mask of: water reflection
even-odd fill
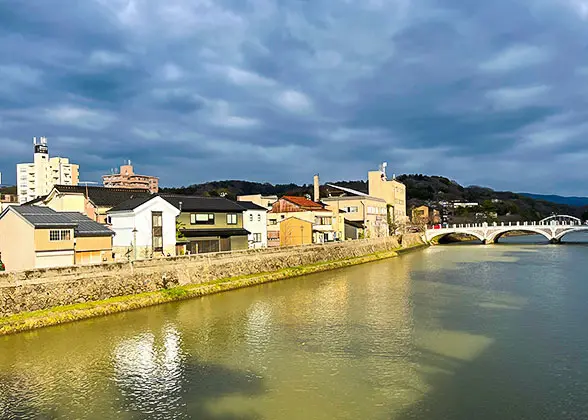
[[[582,263],[588,250],[586,245],[538,246],[512,242],[501,246],[450,246],[433,248],[391,260],[133,312],[0,339],[0,418],[26,418],[133,419],[138,418],[265,419],[533,419],[588,418],[588,363],[582,353],[588,344],[585,322],[588,318],[588,267]]]

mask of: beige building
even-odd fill
[[[79,181],[79,165],[70,163],[69,159],[58,157],[50,158],[48,152],[47,139],[43,137],[39,139],[33,138],[34,150],[34,159],[33,163],[25,163],[17,164],[17,186],[18,200],[20,204],[30,201],[48,194],[54,185],[77,185]]]
[[[400,224],[404,224],[408,222],[406,207],[406,186],[394,179],[388,181],[386,174],[386,164],[382,164],[379,170],[368,172],[368,195],[374,197],[382,199],[386,202],[387,206],[391,206],[391,218],[393,223]]]
[[[4,210],[0,216],[0,258],[5,265],[7,271],[27,270],[31,269],[69,266],[77,264],[99,263],[112,260],[112,240],[113,232],[99,224],[78,213],[58,213],[51,209],[45,207],[27,206],[11,206]]]
[[[119,172],[103,176],[103,183],[104,187],[113,188],[142,189],[146,189],[153,193],[158,193],[159,178],[152,176],[135,174],[130,160],[127,165],[121,165]]]
[[[322,201],[334,214],[342,214],[344,221],[361,222],[363,226],[363,234],[366,237],[384,237],[389,236],[389,227],[387,221],[387,204],[384,199],[373,197],[358,191],[330,184],[327,186],[339,195],[333,195],[323,198]],[[346,238],[344,239],[355,239],[357,238]]]
[[[432,209],[425,205],[417,207],[412,210],[412,224],[437,224],[441,222],[440,214],[438,210]]]

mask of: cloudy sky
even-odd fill
[[[32,136],[48,136],[51,155],[66,156],[81,165],[81,180],[94,181],[127,158],[133,161],[138,172],[160,176],[163,185],[180,185],[220,179],[310,183],[316,171],[324,180],[361,179],[381,161],[389,161],[390,172],[440,174],[462,182],[518,191],[588,195],[585,170],[588,160],[588,0],[83,0],[0,0],[0,167],[5,183],[15,182],[15,164],[32,160]]]

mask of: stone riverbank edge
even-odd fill
[[[223,292],[302,276],[392,258],[411,251],[426,248],[428,244],[415,244],[409,247],[389,251],[376,252],[362,256],[322,262],[283,269],[276,271],[222,279],[200,284],[193,284],[137,294],[115,297],[103,300],[56,307],[37,311],[20,313],[0,319],[0,336],[18,333],[40,328],[133,310],[166,303],[200,297]]]

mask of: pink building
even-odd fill
[[[157,193],[159,180],[157,177],[144,175],[139,175],[134,173],[133,167],[130,161],[126,165],[122,165],[119,172],[112,174],[103,176],[103,184],[105,187],[114,188],[143,189],[147,189],[152,193]]]

